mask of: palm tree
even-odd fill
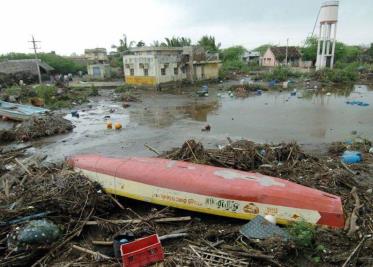
[[[211,52],[218,52],[220,48],[221,44],[221,43],[216,44],[216,42],[215,37],[206,35],[205,35],[198,41],[198,45],[202,46],[206,51]]]

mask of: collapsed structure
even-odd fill
[[[123,57],[125,80],[126,83],[134,85],[161,86],[161,85],[178,82],[185,80],[192,82],[200,80],[218,79],[219,69],[221,64],[218,53],[207,53],[202,47],[196,46],[187,46],[185,47],[141,47],[131,49],[131,53]]]

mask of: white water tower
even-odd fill
[[[319,17],[320,25],[317,51],[316,70],[323,69],[327,67],[333,68],[335,50],[336,36],[338,16],[339,1],[329,1],[322,4]]]

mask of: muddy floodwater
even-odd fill
[[[217,85],[210,87],[209,97],[198,97],[190,90],[157,93],[153,91],[144,92],[141,96],[143,102],[131,103],[131,107],[124,109],[121,102],[113,100],[114,92],[110,90],[102,90],[100,97],[91,99],[90,103],[79,108],[80,118],[72,118],[70,114],[65,117],[73,121],[75,128],[72,133],[39,140],[33,143],[36,149],[48,154],[50,160],[60,159],[71,154],[88,153],[98,153],[106,155],[122,156],[131,155],[155,155],[144,147],[144,143],[162,151],[181,145],[187,138],[194,138],[202,142],[207,146],[215,146],[225,144],[228,136],[234,139],[243,138],[259,142],[269,142],[296,141],[302,144],[312,146],[320,146],[333,141],[353,138],[352,133],[368,138],[373,136],[373,92],[366,86],[358,86],[338,93],[317,92],[312,90],[297,90],[297,95],[291,96],[290,92],[265,92],[260,95],[253,94],[245,98],[230,97],[227,92],[222,92]],[[119,122],[124,126],[122,130],[107,129],[105,116],[109,116],[112,123]],[[354,100],[369,103],[369,106],[350,105],[345,102]],[[207,124],[211,125],[211,132],[205,132],[200,130]],[[110,109],[114,109],[115,113],[109,113]]]

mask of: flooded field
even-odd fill
[[[111,100],[114,91],[108,90],[101,91],[101,97],[92,98],[90,103],[80,107],[80,118],[65,117],[73,121],[76,129],[70,134],[51,137],[34,142],[36,149],[48,154],[50,159],[60,159],[65,156],[80,153],[97,153],[109,155],[150,155],[154,153],[144,148],[144,144],[148,144],[160,151],[166,150],[179,145],[188,138],[194,138],[201,141],[207,146],[215,146],[226,143],[226,137],[229,136],[234,139],[244,138],[258,142],[269,142],[294,141],[311,146],[317,146],[337,140],[345,140],[352,137],[352,131],[363,137],[373,136],[373,92],[367,86],[356,86],[350,90],[337,94],[317,93],[312,90],[298,90],[296,96],[291,96],[289,92],[265,92],[259,96],[254,94],[244,98],[230,97],[227,92],[220,91],[217,86],[212,86],[208,97],[197,97],[190,91],[181,91],[169,93],[144,92],[141,103],[131,103],[131,107],[124,109],[119,101]],[[122,123],[123,129],[118,131],[111,129],[106,129],[106,121],[105,116],[110,116],[110,121]],[[345,102],[353,100],[361,101],[372,104],[368,106],[351,105]],[[207,124],[211,125],[211,132],[205,132],[200,130]],[[114,109],[115,113],[109,113],[110,109]],[[1,127],[9,127],[8,124]]]

